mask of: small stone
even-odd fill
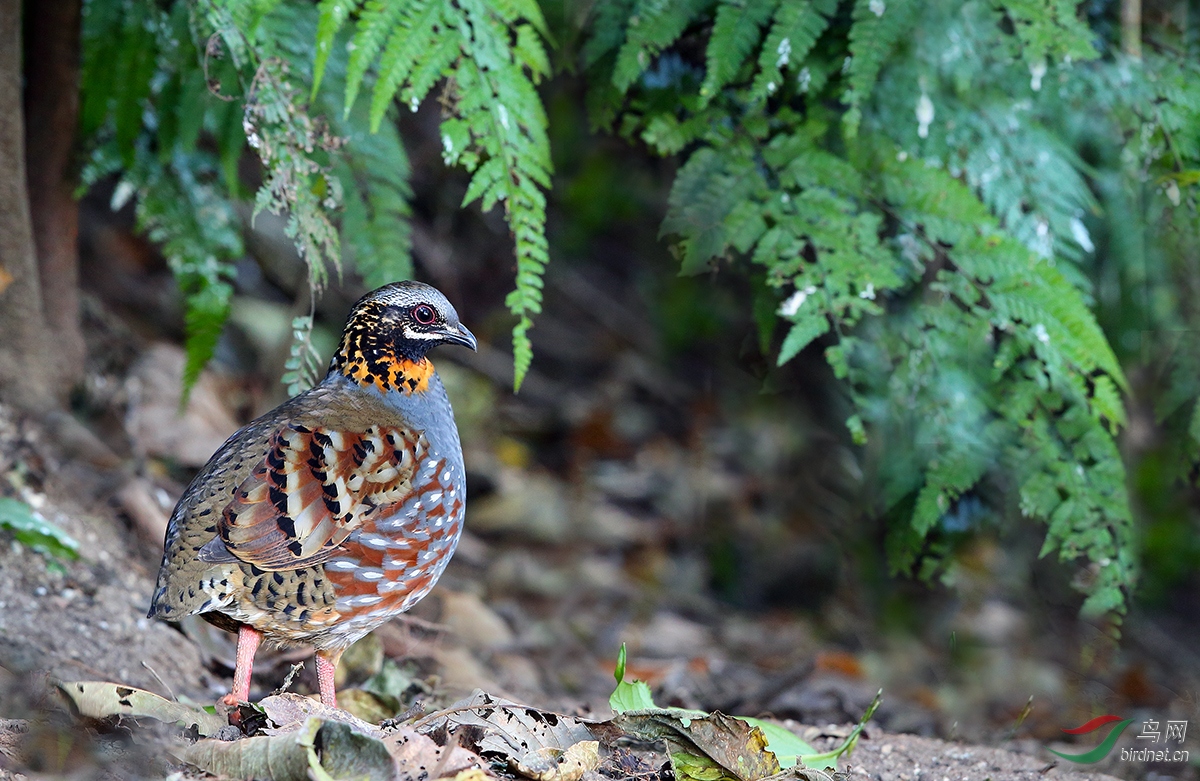
[[[441,621],[450,627],[466,646],[475,650],[493,649],[510,645],[513,641],[513,634],[508,624],[475,594],[447,591],[442,591],[442,612]]]

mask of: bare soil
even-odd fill
[[[162,778],[181,771],[169,750],[180,741],[170,730],[150,723],[119,725],[76,722],[49,686],[53,680],[112,680],[166,695],[210,703],[226,690],[228,670],[205,647],[174,627],[144,618],[157,554],[112,506],[86,503],[88,494],[120,476],[118,471],[97,480],[95,465],[61,462],[37,425],[0,415],[4,453],[21,456],[27,478],[30,464],[44,469],[38,482],[41,514],[81,542],[79,560],[55,562],[11,542],[0,548],[0,717],[0,779],[67,777]],[[410,655],[437,675],[429,702],[445,701],[473,685],[517,690],[532,701],[538,698],[580,712],[604,715],[603,701],[586,693],[595,686],[574,687],[585,696],[545,693],[543,680],[556,674],[582,676],[577,666],[563,664],[561,670],[534,666],[521,650],[515,634],[483,601],[445,588],[434,600],[445,623],[397,625],[382,633],[384,651],[395,657]],[[959,743],[889,732],[871,725],[856,751],[841,766],[850,776],[889,781],[1011,781],[1061,777],[1099,781],[1109,776],[1054,762],[1044,752],[1018,753],[990,746]],[[676,653],[682,644],[709,642],[691,621],[662,619],[643,628],[639,646]],[[832,747],[845,735],[846,727],[817,728],[788,723],[821,751]],[[644,671],[678,693],[686,692],[687,664],[682,675],[668,663]],[[634,777],[611,753],[593,779]],[[659,775],[667,759],[650,755],[640,766]],[[853,687],[842,687],[845,708],[855,708]],[[206,641],[218,647],[226,638],[220,634]],[[535,563],[543,572],[553,569],[548,561]],[[261,668],[272,678],[270,659]],[[533,656],[545,657],[549,649],[542,647]],[[460,571],[449,583],[467,576]]]

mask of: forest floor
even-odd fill
[[[1087,626],[1061,630],[1010,605],[993,585],[1020,564],[994,544],[981,544],[974,569],[962,572],[955,596],[911,597],[928,631],[879,631],[848,573],[832,574],[803,524],[781,536],[752,526],[756,508],[778,483],[796,482],[787,464],[740,465],[727,454],[748,437],[762,458],[788,451],[772,418],[752,411],[736,421],[711,412],[704,435],[662,436],[653,412],[680,390],[632,358],[612,368],[592,397],[572,396],[535,373],[520,403],[498,389],[487,352],[463,365],[439,362],[461,419],[473,496],[467,533],[442,583],[411,615],[386,626],[346,656],[341,672],[341,703],[373,724],[402,712],[433,714],[477,690],[566,718],[608,719],[617,650],[628,646],[627,677],[647,681],[660,705],[772,718],[823,752],[843,740],[882,687],[884,700],[852,754],[839,758],[839,771],[880,781],[1134,778],[1196,780],[1196,764],[1121,762],[1120,749],[1141,747],[1134,733],[1142,720],[1196,720],[1199,635],[1164,618],[1132,618],[1122,647],[1102,649],[1089,667],[1080,661]],[[145,718],[82,719],[65,704],[56,681],[103,681],[147,690],[179,703],[211,704],[229,689],[234,647],[231,636],[197,620],[176,627],[145,618],[167,516],[187,477],[269,393],[245,378],[206,372],[181,415],[176,394],[183,354],[165,341],[140,342],[134,350],[120,331],[120,361],[98,346],[88,380],[90,417],[31,420],[0,407],[0,468],[6,495],[16,495],[80,543],[78,560],[56,560],[4,537],[0,548],[0,778],[201,778],[204,774],[179,760],[191,739]],[[717,597],[704,538],[714,518],[746,532],[753,568],[738,570],[757,599],[748,606]],[[654,743],[619,741],[580,771],[583,778],[669,779],[667,755]],[[1058,760],[1046,748],[1083,752],[1098,741],[1062,741],[1062,728],[1079,725],[1099,711],[1136,719],[1106,761],[1086,766]],[[549,401],[574,412],[555,467],[533,453]],[[277,689],[305,651],[262,652],[255,666],[254,701]],[[316,690],[311,663],[286,685],[301,695]],[[459,748],[488,756],[479,740],[485,729]],[[544,781],[571,781],[571,775],[527,773]],[[394,748],[398,726],[378,733]],[[480,773],[521,773],[483,764]],[[810,482],[791,489],[819,493],[821,485]],[[1184,747],[1200,757],[1193,734]]]
[[[40,427],[16,425],[6,410],[0,420],[0,448],[20,455],[27,469],[49,468],[38,512],[81,543],[78,561],[46,559],[13,542],[0,548],[0,779],[73,778],[136,779],[209,777],[180,759],[195,736],[164,728],[147,717],[81,718],[56,688],[57,682],[104,681],[145,689],[184,703],[211,703],[228,690],[233,638],[198,621],[178,628],[144,618],[158,551],[110,507],[80,504],[80,487],[94,480],[95,465],[58,463],[31,455],[42,450]],[[351,710],[376,723],[396,714],[377,696],[359,696],[361,683],[395,677],[389,690],[406,710],[413,699],[434,711],[477,689],[570,717],[609,718],[607,698],[613,687],[611,661],[587,639],[602,622],[614,622],[611,612],[596,613],[567,596],[558,605],[547,590],[537,597],[539,618],[520,612],[504,600],[492,606],[472,592],[469,582],[494,554],[482,540],[470,539],[459,567],[423,606],[424,619],[394,621],[346,659],[341,700]],[[810,717],[779,722],[821,752],[842,742],[878,684],[846,652],[819,648],[805,622],[773,617],[709,614],[710,621],[692,620],[672,611],[658,611],[640,621],[629,604],[620,631],[634,650],[628,673],[650,679],[663,699],[693,707],[717,704],[757,714],[778,709]],[[840,771],[880,781],[935,779],[1010,781],[1059,777],[1090,781],[1113,778],[1087,767],[1055,762],[1034,739],[1012,740],[986,745],[888,731],[882,724],[934,733],[937,714],[904,697],[886,700],[878,719],[869,723],[854,752],[838,761]],[[643,744],[640,751],[611,748],[581,777],[668,779],[666,755]],[[304,652],[262,652],[256,666],[254,701],[267,696]],[[549,557],[529,553],[527,576],[551,578],[562,568]],[[310,663],[291,686],[302,693],[316,689]],[[544,781],[569,780],[571,776],[544,776]],[[412,779],[423,777],[409,765]]]

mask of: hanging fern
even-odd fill
[[[212,355],[229,314],[235,261],[245,253],[236,206],[247,197],[238,176],[238,161],[249,145],[264,163],[264,181],[255,198],[255,209],[287,213],[287,230],[308,266],[310,292],[317,294],[331,271],[342,274],[344,253],[368,285],[376,286],[411,275],[407,159],[394,126],[371,135],[365,110],[344,116],[323,97],[308,107],[302,98],[316,87],[305,61],[317,29],[317,12],[305,4],[213,2],[197,14],[186,0],[178,0],[163,10],[147,4],[87,0],[84,18],[81,122],[92,146],[83,181],[90,184],[109,174],[120,174],[119,198],[137,197],[138,225],[163,248],[184,299],[187,360],[184,385],[186,393]],[[340,84],[347,66],[345,48],[325,52],[323,67]],[[122,77],[113,78],[114,61]]]
[[[519,388],[533,357],[528,331],[541,307],[542,277],[548,257],[544,188],[549,187],[551,171],[545,113],[533,85],[549,73],[549,62],[540,38],[547,32],[539,8],[531,1],[506,3],[423,1],[393,3],[325,0],[320,4],[315,85],[320,83],[331,41],[351,15],[358,12],[345,88],[345,113],[354,112],[356,99],[372,64],[377,74],[370,100],[371,129],[379,129],[385,112],[395,99],[415,110],[439,80],[447,80],[446,115],[442,123],[443,157],[447,165],[460,165],[472,175],[463,205],[479,200],[484,211],[502,203],[515,242],[516,286],[505,302],[517,319],[513,334],[515,388]]]
[[[804,0],[800,2],[780,2],[777,7],[770,28],[758,59],[758,71],[751,88],[751,95],[758,100],[764,100],[781,88],[787,76],[794,73],[799,81],[807,57],[826,27],[837,6],[836,0]],[[797,82],[803,92],[811,86],[812,72],[808,72],[808,83]]]
[[[781,365],[816,343],[859,407],[846,424],[858,444],[877,436],[884,444],[875,510],[893,517],[888,553],[895,571],[933,574],[947,548],[940,540],[970,496],[1002,494],[1015,479],[1014,506],[1047,526],[1043,554],[1086,563],[1075,583],[1085,592],[1084,613],[1120,615],[1137,576],[1136,543],[1123,463],[1113,438],[1126,422],[1123,397],[1129,389],[1116,355],[1090,307],[1095,301],[1086,264],[1097,246],[1088,223],[1101,207],[1072,138],[1098,132],[1086,109],[1063,111],[1062,100],[1110,101],[1115,119],[1170,103],[1167,117],[1141,115],[1105,136],[1120,139],[1122,161],[1194,160],[1196,133],[1184,130],[1200,81],[1155,76],[1154,98],[1126,70],[1080,64],[1097,55],[1092,34],[1072,3],[968,2],[953,8],[895,0],[855,0],[849,25],[830,29],[836,2],[727,1],[714,4],[638,4],[625,12],[598,12],[583,61],[594,81],[592,105],[599,124],[640,139],[662,154],[687,153],[674,182],[662,231],[677,238],[683,272],[743,261],[766,270],[767,284],[778,290],[777,315],[789,324],[775,358]],[[1098,87],[1119,74],[1126,90]],[[689,53],[705,41],[703,63]]]
[[[300,105],[300,88],[290,79],[289,66],[273,52],[266,23],[268,8],[260,4],[228,0],[211,5],[206,19],[243,75],[242,85],[245,92],[244,125],[250,146],[257,152],[266,173],[255,197],[254,215],[264,211],[287,215],[285,232],[292,239],[306,264],[310,289],[316,294],[327,284],[329,268],[342,275],[340,239],[332,214],[342,207],[342,185],[328,164],[328,156],[339,148],[343,140],[331,133],[326,122],[312,116]]]
[[[775,11],[777,4],[773,2],[753,3],[748,4],[734,0],[726,0],[720,3],[716,12],[709,45],[706,50],[706,75],[699,92],[702,100],[702,106],[737,76],[746,63],[749,56],[762,39],[763,27]]]
[[[292,324],[292,342],[288,359],[285,364],[285,372],[281,379],[286,386],[289,395],[296,395],[314,385],[318,378],[318,373],[321,366],[321,357],[312,344],[313,320],[312,314],[294,318]]]
[[[1090,59],[1098,55],[1092,43],[1093,34],[1084,21],[1080,19],[1077,9],[1077,4],[1068,0],[1009,0],[1005,2],[995,0],[993,4],[995,8],[1006,15],[1011,22],[1020,41],[1024,59],[1034,73],[1040,72],[1044,73],[1049,61]]]
[[[849,108],[843,119],[846,134],[852,137],[857,134],[862,114],[863,105],[869,97],[876,83],[881,67],[896,45],[915,23],[918,4],[915,0],[856,0],[853,13],[854,22],[848,32],[850,56],[846,66],[847,87],[842,100]]]
[[[184,297],[187,358],[183,378],[185,396],[212,355],[230,308],[234,263],[244,252],[238,219],[229,195],[236,192],[236,160],[244,144],[239,111],[228,103],[211,98],[200,57],[191,40],[188,9],[182,2],[165,12],[139,3],[107,3],[91,0],[85,6],[81,84],[82,99],[81,122],[94,145],[81,179],[86,186],[114,173],[121,176],[114,194],[114,208],[136,194],[138,227],[161,246]],[[228,80],[233,74],[222,63],[209,73],[216,84]],[[198,139],[207,132],[220,141],[215,152],[200,147]]]

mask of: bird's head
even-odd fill
[[[438,344],[457,344],[476,349],[477,339],[460,321],[455,309],[440,291],[421,282],[405,281],[386,285],[367,294],[356,303],[347,321],[340,346],[332,361],[331,371],[338,371],[360,384],[372,384],[383,390],[398,390],[409,393],[423,390],[433,369],[425,354]]]

